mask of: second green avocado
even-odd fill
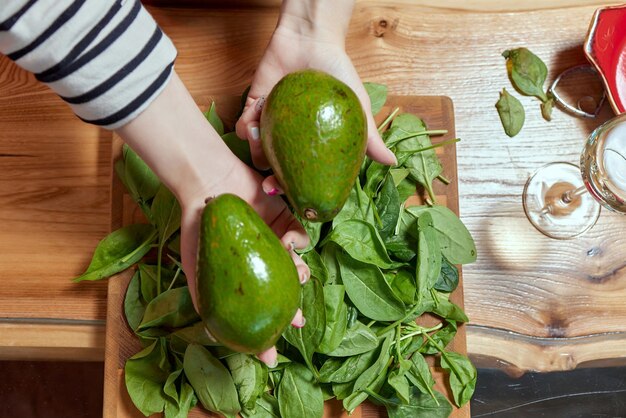
[[[354,184],[365,155],[367,139],[367,126],[365,114],[357,96],[346,84],[324,72],[312,70],[304,70],[291,73],[282,78],[271,91],[264,105],[260,123],[261,138],[263,149],[276,176],[291,204],[302,218],[315,222],[325,222],[330,220],[341,210]]]
[[[297,270],[289,254],[275,234],[250,205],[240,198],[231,194],[224,194],[211,199],[204,208],[201,218],[196,283],[198,310],[207,330],[222,344],[236,351],[257,354],[273,346],[290,323],[300,303],[301,291]]]

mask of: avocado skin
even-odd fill
[[[231,194],[224,194],[210,200],[204,208],[201,218],[196,287],[199,313],[208,331],[223,345],[238,352],[257,354],[272,347],[292,320],[299,305],[301,288],[296,268],[288,252],[274,233],[254,210],[243,199]]]
[[[290,203],[302,218],[315,222],[325,222],[331,220],[341,209],[346,201],[353,186],[364,158],[367,142],[367,126],[365,114],[357,96],[347,85],[330,75],[320,71],[304,70],[291,73],[282,78],[271,91],[264,105],[260,121],[260,134],[264,153]]]

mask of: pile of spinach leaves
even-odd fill
[[[458,217],[446,207],[437,205],[432,185],[438,177],[443,182],[442,165],[433,149],[450,141],[433,146],[429,136],[443,131],[428,131],[424,121],[411,114],[398,114],[397,108],[379,128],[388,147],[396,153],[399,164],[392,168],[366,159],[344,209],[330,222],[323,224],[302,221],[312,242],[301,254],[311,269],[312,279],[303,286],[301,305],[307,324],[300,329],[289,327],[277,344],[280,360],[275,368],[269,368],[254,356],[230,351],[209,337],[193,307],[180,262],[180,206],[173,195],[138,156],[126,146],[114,169],[150,223],[129,225],[111,233],[98,244],[88,269],[75,281],[105,279],[136,264],[136,268],[125,295],[124,311],[128,324],[144,347],[125,364],[125,385],[134,404],[146,416],[163,411],[167,418],[185,417],[198,401],[203,407],[226,417],[263,418],[282,417],[321,418],[324,401],[335,398],[350,412],[367,399],[386,408],[389,417],[448,417],[453,408],[445,396],[434,389],[434,381],[426,356],[435,356],[441,367],[449,373],[448,381],[455,405],[462,406],[470,400],[476,383],[476,370],[467,357],[445,349],[456,334],[458,325],[468,320],[461,308],[450,301],[448,296],[459,284],[457,265],[473,262],[477,254],[472,237]],[[249,149],[231,133],[226,133],[213,104],[205,116],[239,157],[250,164]],[[366,83],[375,115],[386,102],[387,88],[382,85]],[[419,185],[426,191],[428,205],[407,207],[403,204]],[[416,319],[425,313],[433,313],[440,322],[427,328],[416,324]]]

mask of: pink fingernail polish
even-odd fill
[[[266,193],[270,196],[274,196],[277,195],[281,193],[280,189],[276,188],[272,188],[269,192]]]

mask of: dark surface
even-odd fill
[[[541,373],[528,373],[518,378],[512,377],[497,369],[479,369],[475,395],[471,402],[472,417],[513,417],[588,418],[606,418],[626,417],[626,367],[608,367],[606,368],[586,368],[565,372]]]
[[[478,381],[471,407],[473,417],[510,417],[591,418],[626,418],[626,367],[580,369],[568,372],[542,373],[528,373],[518,378],[509,376],[500,370],[492,369],[479,369]],[[102,416],[103,363],[53,362],[0,362],[0,418],[89,418]]]
[[[104,369],[102,362],[24,362],[13,361],[9,362],[0,362],[0,418],[93,418],[102,417]]]

